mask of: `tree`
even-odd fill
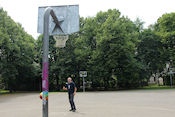
[[[116,85],[111,85],[117,83],[117,86],[122,88],[137,87],[139,83],[138,83],[134,81],[138,81],[139,77],[138,70],[140,69],[138,64],[136,64],[135,53],[136,49],[135,45],[138,39],[138,33],[136,28],[137,26],[131,21],[127,18],[123,16],[120,16],[120,12],[119,11],[114,9],[115,10],[109,10],[102,15],[101,11],[100,13],[100,17],[105,19],[101,25],[99,29],[98,27],[96,38],[97,45],[96,49],[93,53],[91,59],[92,68],[93,74],[95,78],[91,78],[95,80],[96,80],[96,84],[101,81],[101,85],[105,87],[106,89],[110,87],[114,87]],[[98,20],[98,16],[97,14],[97,18]],[[134,69],[135,73],[133,71]],[[137,80],[134,79],[136,78]]]
[[[167,62],[170,62],[171,60],[172,64],[174,64],[175,58],[174,54],[175,50],[174,43],[175,45],[175,13],[169,13],[171,14],[167,14],[161,15],[163,16],[159,18],[155,26],[155,28],[159,35],[161,36],[164,49],[164,53],[165,51],[164,55]]]
[[[151,75],[152,77],[152,75],[156,77],[157,73],[159,78],[161,71],[162,73],[164,66],[165,68],[165,61],[163,59],[163,45],[161,41],[161,37],[154,31],[150,29],[147,29],[142,32],[141,32],[139,37],[140,41],[137,48],[137,57],[138,61],[140,61],[143,65],[145,70],[142,72],[148,77],[145,77],[148,81]]]
[[[175,45],[174,47],[175,43],[175,13],[165,13],[167,14],[163,14],[157,21],[157,22],[154,27],[156,31],[157,31],[159,36],[161,37],[161,41],[163,46],[163,53],[164,53],[162,57],[163,57],[164,61],[164,63],[170,63],[170,67],[174,67],[175,65],[175,58],[174,54],[175,50]],[[166,80],[167,77],[168,75],[163,78],[165,78],[164,80],[166,81],[170,81],[168,80],[170,79]]]
[[[0,43],[0,48],[1,54],[0,58],[1,62],[1,70],[3,81],[6,85],[6,88],[10,90],[11,92],[17,90],[29,90],[32,88],[30,87],[35,87],[36,74],[36,70],[34,64],[35,64],[33,60],[35,57],[35,41],[32,36],[28,35],[24,30],[19,23],[15,23],[7,14],[2,8],[0,11],[0,38],[1,36]]]

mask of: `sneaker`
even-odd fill
[[[73,109],[72,112],[75,112],[76,110],[77,109]]]
[[[68,110],[71,111],[73,111],[73,109]]]

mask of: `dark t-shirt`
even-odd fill
[[[67,82],[66,87],[68,90],[68,92],[69,94],[73,94],[75,90],[75,86],[76,87],[74,82],[70,82],[72,83],[68,83]]]

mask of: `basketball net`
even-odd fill
[[[67,35],[54,35],[53,38],[54,38],[56,42],[55,46],[58,47],[62,48],[66,46],[66,41],[67,41],[69,36]]]

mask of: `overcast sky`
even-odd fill
[[[11,18],[17,22],[21,23],[25,30],[35,38],[39,35],[37,32],[37,23],[38,7],[41,6],[45,6],[54,5],[54,6],[58,5],[62,5],[79,4],[80,10],[80,16],[86,17],[91,16],[95,16],[97,12],[102,11],[106,11],[109,9],[115,9],[113,8],[119,9],[122,14],[122,15],[127,16],[132,20],[134,21],[137,17],[141,19],[141,20],[145,22],[145,27],[156,22],[156,21],[162,14],[167,13],[175,12],[175,0],[0,0],[0,6],[4,8],[3,9],[7,11],[9,16],[11,16]]]

